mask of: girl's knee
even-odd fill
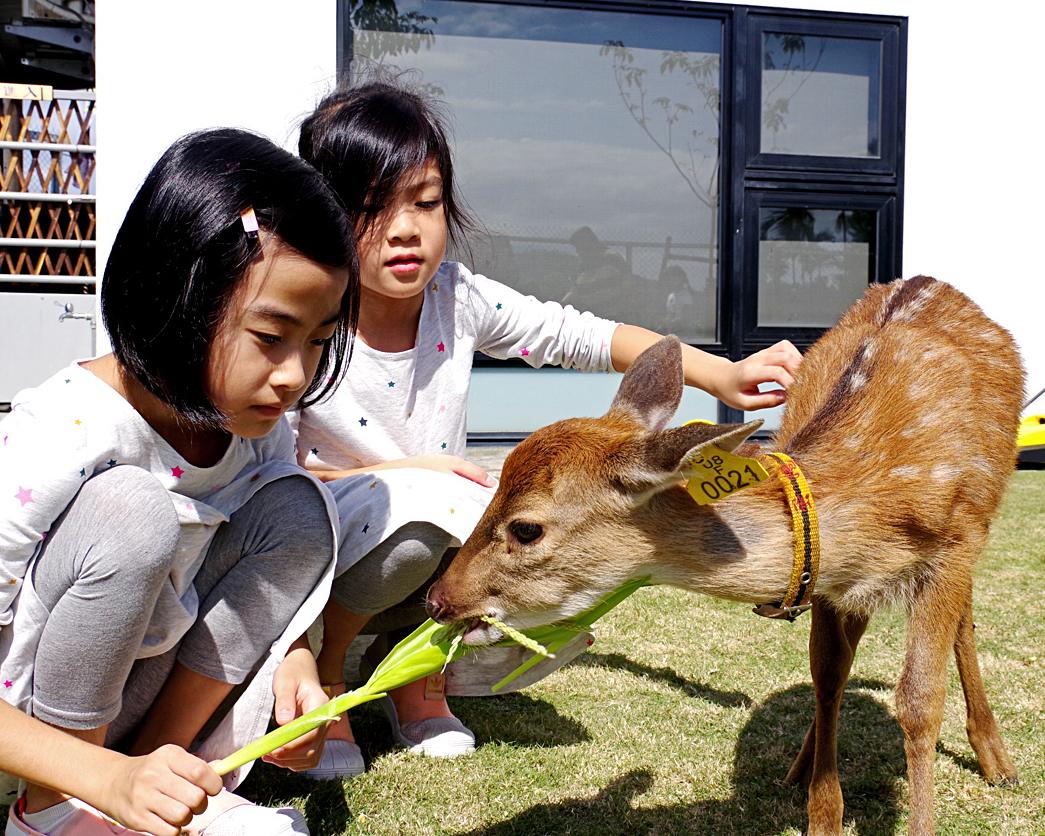
[[[279,479],[262,487],[220,527],[211,544],[204,565],[197,576],[196,585],[202,596],[208,596],[220,584],[234,583],[221,578],[261,573],[274,579],[288,591],[292,588],[308,592],[333,558],[334,536],[331,520],[320,487],[304,476],[292,476]]]
[[[111,521],[122,543],[136,554],[148,559],[161,571],[170,565],[176,552],[181,532],[180,522],[169,492],[154,476],[141,468],[126,466],[118,466],[89,480],[87,486],[102,477],[106,477],[107,525]]]
[[[413,549],[418,549],[429,552],[438,558],[446,551],[453,539],[451,534],[435,524],[421,521],[414,521],[406,524],[401,527],[392,535],[392,539],[408,545]]]
[[[155,477],[141,468],[123,465],[112,468],[87,479],[48,537],[47,549],[71,549],[77,556],[73,560],[84,571],[105,574],[115,571],[161,577],[168,573],[176,554],[180,535],[180,524],[169,493]]]
[[[436,571],[444,554],[452,541],[450,534],[434,524],[414,521],[406,524],[395,531],[383,542],[361,558],[335,579],[331,598],[342,607],[361,615],[374,615],[404,601],[425,584]]]
[[[161,529],[168,534],[178,531],[179,523],[169,492],[154,476],[142,468],[125,465],[118,465],[93,476],[86,481],[73,501],[73,505],[89,505],[91,512],[102,514],[107,523],[132,529]]]
[[[320,487],[307,477],[294,475],[282,478],[266,485],[252,498],[251,503],[277,528],[294,532],[294,540],[300,543],[308,543],[328,557],[333,543],[333,535],[329,512]]]

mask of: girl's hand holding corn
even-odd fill
[[[275,718],[278,725],[283,726],[301,716],[327,703],[330,699],[321,687],[315,661],[305,636],[301,636],[293,645],[274,675],[273,688],[275,699]],[[263,758],[267,762],[296,771],[314,768],[318,762],[322,752],[328,726],[323,724],[298,738],[276,749]]]

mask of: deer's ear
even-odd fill
[[[655,431],[662,430],[676,412],[683,393],[684,380],[681,347],[678,339],[674,335],[665,337],[641,353],[626,371],[608,414],[625,415],[647,429]]]
[[[638,448],[627,473],[623,474],[620,482],[630,490],[644,492],[657,492],[693,475],[691,465],[710,444],[730,453],[763,424],[762,418],[742,424],[713,425],[709,424],[693,424],[652,433],[637,443]]]

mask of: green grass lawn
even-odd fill
[[[476,734],[480,745],[475,755],[451,761],[427,760],[396,750],[381,708],[369,703],[352,712],[353,723],[369,764],[367,773],[354,781],[317,783],[262,763],[257,765],[240,791],[262,804],[293,804],[305,811],[313,836],[435,834],[442,836],[617,836],[621,834],[699,834],[703,836],[797,836],[805,826],[805,790],[781,784],[813,715],[813,701],[807,662],[808,616],[790,624],[758,618],[746,607],[665,588],[649,588],[638,592],[597,624],[597,644],[576,662],[522,692],[501,696],[452,700],[454,711]],[[975,607],[980,658],[991,701],[1022,781],[1016,788],[990,787],[982,779],[964,732],[964,707],[954,665],[936,763],[937,834],[959,836],[1045,835],[1045,771],[1041,759],[1045,734],[1045,471],[1017,473],[977,576]],[[887,612],[873,621],[860,647],[842,711],[839,753],[847,835],[880,836],[906,833],[907,795],[902,737],[893,712],[893,692],[902,661],[906,629],[900,616]]]
[[[791,624],[758,618],[746,607],[665,588],[640,590],[596,625],[598,642],[574,663],[523,692],[496,697],[453,699],[454,712],[476,733],[480,746],[473,756],[450,761],[426,760],[395,750],[382,711],[371,704],[352,712],[353,724],[368,761],[367,775],[352,781],[319,784],[260,763],[241,790],[262,804],[291,803],[303,808],[314,836],[349,834],[452,834],[456,836],[594,836],[691,833],[709,836],[795,836],[806,824],[804,789],[781,784],[814,714],[807,660],[808,617]],[[937,834],[971,835],[1045,834],[1045,776],[1040,755],[1045,744],[1045,472],[1017,472],[976,579],[975,606],[980,659],[992,704],[1022,781],[1016,788],[990,787],[982,779],[964,731],[964,705],[953,664],[936,765]],[[885,613],[873,621],[860,647],[842,710],[839,752],[847,834],[866,836],[905,833],[908,803],[902,737],[893,712],[893,692],[902,662],[906,628],[899,614]]]

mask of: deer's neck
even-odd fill
[[[794,543],[789,511],[781,487],[768,481],[708,506],[697,506],[682,487],[670,490],[656,497],[648,507],[650,526],[646,529],[650,548],[646,558],[654,582],[675,585],[721,598],[755,604],[782,600],[790,579],[794,558]]]

